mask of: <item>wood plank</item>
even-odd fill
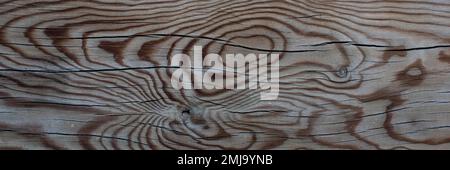
[[[0,148],[29,149],[450,149],[450,2],[446,0],[360,0],[317,1],[301,0],[279,1],[159,1],[104,0],[80,1],[32,0],[1,0],[0,8]],[[277,101],[260,101],[259,90],[176,90],[171,86],[170,77],[174,70],[169,66],[172,55],[183,53],[191,55],[194,45],[203,46],[205,53],[217,53],[221,55],[232,53],[280,53],[280,93]]]

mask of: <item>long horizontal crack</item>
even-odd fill
[[[442,48],[450,48],[450,45],[438,45],[436,46],[420,47],[411,48],[401,49],[394,49],[384,50],[387,51],[410,51],[425,50],[433,49]]]

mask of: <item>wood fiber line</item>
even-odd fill
[[[186,1],[72,0],[16,0],[0,2],[0,149],[243,149],[450,149],[450,4],[448,0],[362,1],[339,0],[335,1],[296,0],[282,1]],[[181,53],[192,55],[195,44],[203,46],[204,53],[217,53],[223,56],[230,53],[280,53],[280,95],[277,101],[260,101],[259,90],[176,90],[171,86],[170,77],[176,67],[170,66],[171,56]]]

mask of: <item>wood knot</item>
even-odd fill
[[[189,109],[185,109],[182,111],[182,115],[186,114],[189,115],[190,115],[190,110]]]
[[[205,121],[202,116],[204,115],[197,109],[195,108],[183,108],[185,109],[181,109],[181,116],[184,122],[189,122],[197,125],[204,124],[205,124],[206,121]]]
[[[397,80],[400,81],[404,82],[407,85],[411,86],[415,86],[420,84],[424,81],[426,74],[425,68],[422,63],[422,59],[421,61],[420,59],[415,62],[411,64],[397,74]]]
[[[341,77],[339,78],[344,78],[348,76],[348,68],[346,67],[340,67],[336,72],[336,76]]]
[[[419,76],[423,74],[421,69],[416,67],[412,67],[414,68],[409,68],[411,69],[407,70],[406,74],[409,76],[415,77]]]

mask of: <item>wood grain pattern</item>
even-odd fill
[[[446,0],[354,0],[224,1],[170,1],[124,0],[0,0],[0,149],[386,149],[450,149],[450,1]],[[172,68],[168,67],[171,56],[178,53],[191,53],[194,45],[203,45],[205,53],[261,53],[276,52],[281,54],[280,73],[280,98],[275,101],[260,101],[258,90],[174,90],[170,84]]]

